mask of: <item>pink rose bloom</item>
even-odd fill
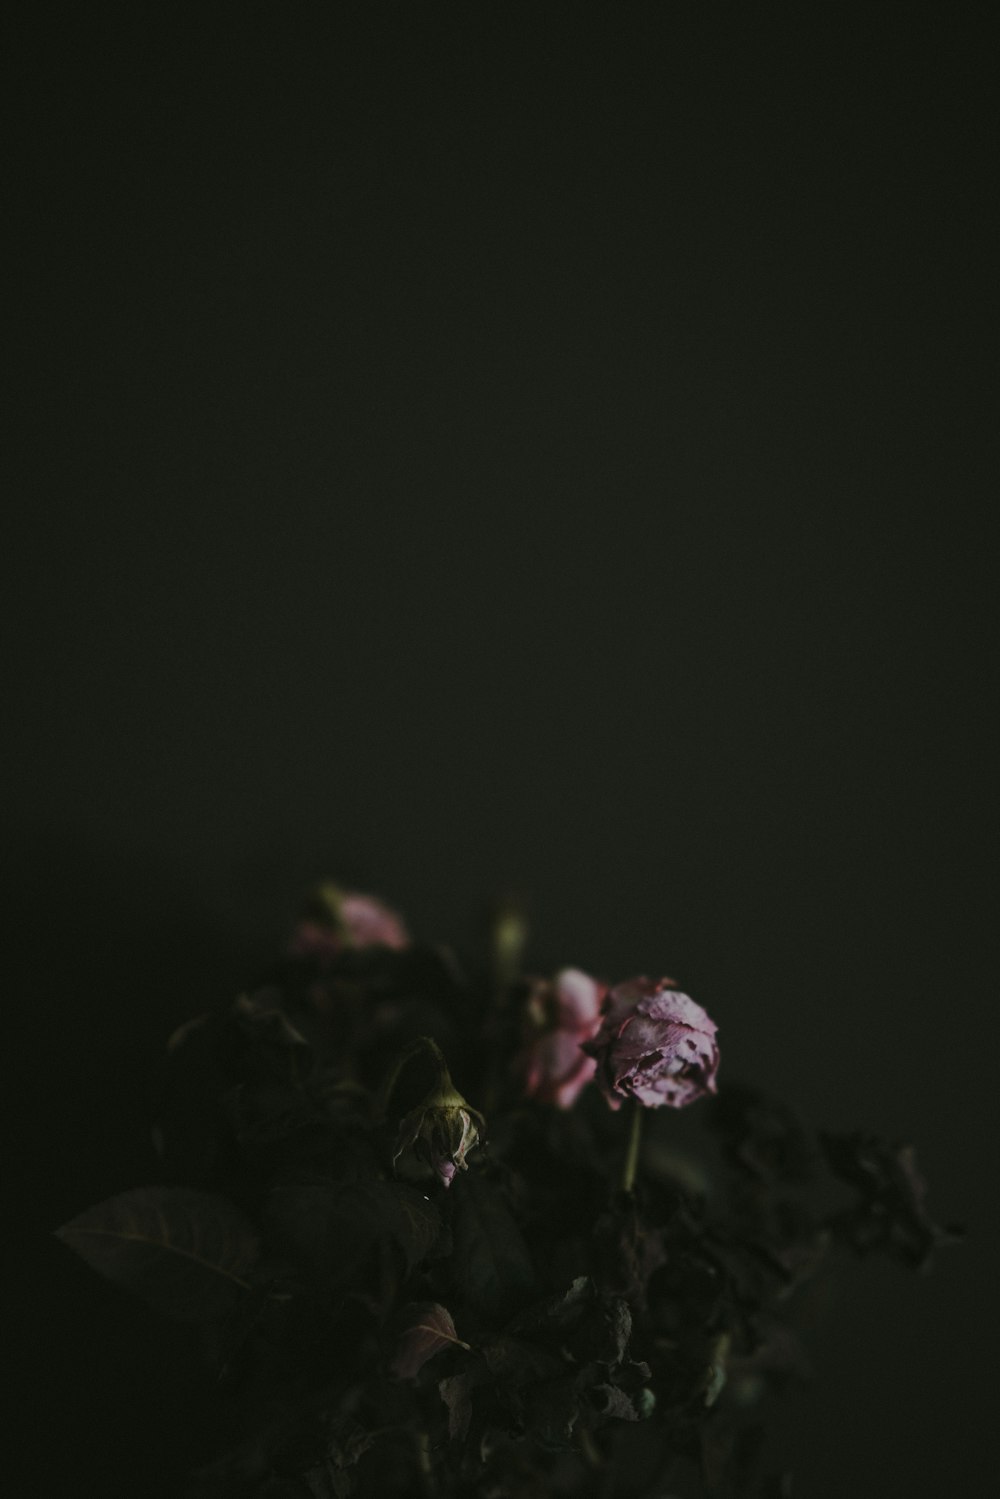
[[[594,1075],[598,1063],[581,1049],[582,1043],[594,1036],[600,1023],[600,1010],[606,987],[580,970],[569,968],[561,970],[552,981],[536,980],[529,997],[527,1011],[533,1031],[519,1060],[527,1095],[542,1103],[553,1104],[562,1109],[570,1108],[583,1088]]]
[[[619,1109],[623,1099],[633,1097],[646,1107],[684,1107],[708,1093],[715,1093],[719,1053],[715,1038],[717,1029],[700,1004],[672,987],[672,980],[652,981],[644,977],[627,981],[611,989],[599,1030],[583,1049],[595,1059],[598,1082],[612,1109]]]
[[[402,919],[389,907],[374,896],[342,890],[327,883],[318,890],[311,909],[318,912],[297,923],[289,945],[289,955],[295,957],[315,957],[322,963],[328,963],[345,950],[381,946],[398,950],[410,946],[410,938]]]

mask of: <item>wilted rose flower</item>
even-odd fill
[[[483,1117],[456,1092],[452,1100],[444,1099],[413,1110],[401,1121],[393,1159],[395,1163],[409,1155],[435,1172],[445,1187],[450,1185],[457,1171],[468,1169],[466,1155],[479,1143],[480,1131],[484,1126]]]
[[[583,1049],[596,1060],[597,1079],[611,1107],[618,1110],[623,1099],[634,1097],[646,1107],[682,1107],[715,1090],[719,1053],[715,1038],[717,1028],[700,1005],[671,986],[673,981],[638,978],[617,985],[609,994],[599,1030]]]
[[[601,1004],[607,988],[580,970],[568,968],[560,971],[553,980],[536,980],[532,986],[526,1008],[529,1035],[518,1062],[526,1093],[537,1101],[568,1109],[596,1071],[597,1063],[581,1049],[582,1043],[592,1038],[599,1028]]]
[[[324,884],[316,891],[307,916],[296,925],[289,946],[289,956],[315,958],[325,965],[346,950],[381,946],[398,950],[410,946],[410,937],[400,916],[377,897],[343,890],[333,884]]]
[[[417,1037],[397,1058],[383,1085],[382,1111],[387,1118],[400,1118],[393,1153],[393,1168],[400,1174],[417,1180],[435,1173],[446,1188],[450,1185],[457,1171],[467,1169],[466,1157],[485,1134],[485,1119],[464,1098],[451,1079],[447,1063],[437,1043],[430,1036]]]

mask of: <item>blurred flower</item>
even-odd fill
[[[715,1038],[717,1028],[700,1005],[672,987],[673,980],[665,979],[655,982],[643,977],[627,981],[611,989],[598,1033],[584,1045],[585,1052],[596,1060],[596,1078],[613,1110],[620,1108],[622,1099],[633,1097],[646,1107],[682,1107],[715,1090],[719,1053]]]
[[[567,968],[560,971],[553,980],[535,980],[529,993],[526,1008],[528,1038],[517,1063],[527,1095],[542,1103],[568,1109],[596,1072],[597,1062],[581,1049],[582,1043],[593,1038],[599,1028],[601,1004],[607,987],[578,969]]]
[[[342,889],[326,882],[318,888],[310,902],[307,913],[294,929],[288,950],[291,957],[315,957],[321,965],[329,963],[345,950],[381,946],[398,950],[410,946],[410,937],[400,916],[376,897]]]

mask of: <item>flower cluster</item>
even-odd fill
[[[97,1270],[166,1314],[198,1327],[211,1366],[204,1387],[218,1392],[218,1448],[183,1489],[185,1499],[266,1499],[295,1491],[329,1499],[426,1493],[441,1499],[493,1499],[500,1494],[591,1499],[637,1474],[634,1493],[698,1492],[698,1473],[711,1474],[712,1493],[760,1494],[744,1432],[761,1395],[794,1379],[803,1366],[793,1320],[796,1288],[826,1270],[833,1245],[921,1266],[948,1235],[931,1221],[913,1155],[864,1135],[814,1137],[759,1094],[718,1083],[717,1025],[673,980],[635,977],[610,985],[572,966],[547,977],[523,973],[524,920],[509,908],[498,918],[489,960],[470,978],[449,949],[412,940],[401,917],[379,899],[326,884],[310,897],[283,956],[236,1000],[178,1027],[167,1045],[155,1124],[164,1182],[113,1197],[66,1223],[59,1236]],[[674,1112],[695,1103],[717,1146],[686,1157],[679,1149]],[[812,1206],[811,1179],[824,1170],[851,1189],[854,1200],[822,1215]]]
[[[529,1037],[517,1062],[527,1095],[539,1102],[570,1109],[584,1086],[595,1077],[610,1107],[616,1111],[627,1098],[645,1107],[683,1107],[716,1090],[719,1053],[715,1038],[718,1029],[701,1006],[677,989],[673,980],[631,979],[611,989],[577,969],[563,969],[551,981],[535,980],[530,987],[525,1013]]]

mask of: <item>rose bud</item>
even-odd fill
[[[581,1049],[582,1043],[594,1037],[600,1023],[600,1010],[606,987],[580,970],[568,968],[560,971],[552,981],[536,980],[532,986],[526,1006],[528,1037],[517,1064],[527,1095],[542,1103],[568,1109],[596,1072],[597,1062]]]
[[[672,980],[652,981],[643,977],[620,983],[609,993],[599,1031],[582,1049],[596,1060],[596,1078],[611,1108],[619,1109],[622,1100],[633,1097],[646,1107],[684,1107],[708,1093],[715,1093],[719,1053],[715,1038],[717,1028],[700,1005],[671,986]]]
[[[374,896],[343,890],[331,883],[320,885],[309,904],[307,914],[295,927],[288,949],[290,957],[314,957],[324,966],[346,950],[381,946],[398,950],[410,946],[410,938],[402,919],[389,907]]]
[[[416,1180],[434,1173],[447,1188],[458,1170],[467,1170],[466,1156],[486,1133],[484,1116],[470,1106],[452,1082],[445,1058],[433,1038],[419,1036],[399,1057],[383,1085],[383,1115],[400,1118],[392,1158],[395,1170]]]
[[[468,1169],[466,1156],[479,1142],[480,1132],[485,1126],[482,1116],[468,1105],[456,1090],[450,1099],[444,1098],[411,1111],[401,1122],[393,1157],[394,1167],[401,1157],[406,1168],[408,1156],[434,1171],[446,1188],[450,1185],[457,1171]]]

